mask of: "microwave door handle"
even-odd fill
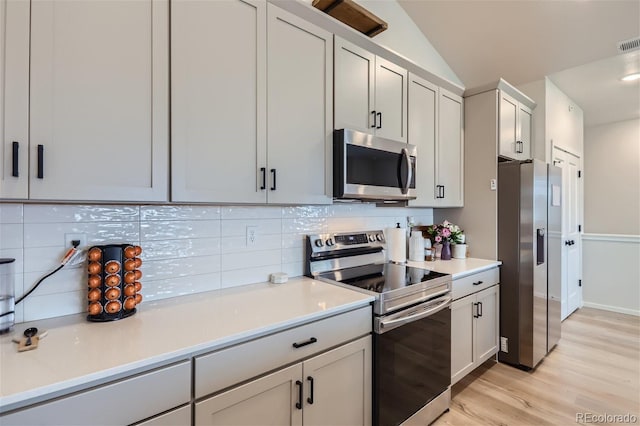
[[[406,194],[408,193],[412,176],[411,160],[407,149],[403,147],[402,152],[402,157],[404,161],[405,161],[407,166],[407,170],[406,181],[404,185],[401,189],[403,194],[407,195]]]

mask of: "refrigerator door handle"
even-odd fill
[[[536,265],[540,265],[545,263],[545,228],[538,228],[536,234],[536,244],[537,248],[536,253]]]

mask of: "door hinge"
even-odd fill
[[[580,278],[578,281],[579,287],[583,286],[582,285],[582,281]]]
[[[581,232],[582,228],[582,226],[580,225],[578,225],[578,232]]]
[[[582,171],[578,170],[578,178],[581,178],[581,172]]]

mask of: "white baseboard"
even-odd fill
[[[640,311],[636,310],[623,308],[619,307],[600,304],[587,302],[583,302],[583,306],[585,307],[603,310],[636,316],[640,316]]]

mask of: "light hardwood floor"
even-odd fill
[[[635,424],[640,424],[640,318],[633,316],[586,308],[581,308],[562,323],[562,335],[559,345],[533,370],[528,372],[490,360],[453,386],[451,409],[436,420],[435,425],[576,425],[577,413],[590,413],[594,415],[605,415],[630,414],[636,417]]]

